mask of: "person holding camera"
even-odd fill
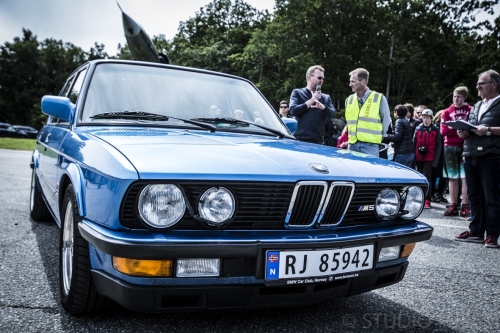
[[[416,149],[415,155],[417,171],[421,172],[427,179],[429,183],[429,188],[426,194],[424,208],[428,209],[431,208],[430,198],[433,192],[432,175],[432,168],[434,168],[438,165],[442,148],[442,142],[440,130],[436,125],[432,123],[433,111],[429,109],[424,109],[421,114],[421,118],[422,122],[415,130],[413,141],[414,141]]]

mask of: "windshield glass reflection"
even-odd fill
[[[97,122],[124,123],[121,119],[91,119],[97,115],[106,112],[133,111],[140,111],[185,119],[200,118],[226,118],[239,119],[274,129],[284,133],[289,133],[279,120],[276,113],[252,85],[242,80],[204,73],[194,72],[186,70],[139,65],[110,63],[98,65],[93,75],[86,98],[81,121],[87,123]],[[266,132],[256,126],[228,124],[220,123],[220,130],[232,130]],[[194,125],[170,118],[161,124],[191,127]],[[130,119],[125,122],[130,124]]]

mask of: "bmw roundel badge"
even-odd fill
[[[311,163],[309,164],[311,168],[311,169],[319,173],[328,174],[330,172],[328,168],[325,166],[321,164],[317,163]]]

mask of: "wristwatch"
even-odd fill
[[[491,130],[489,126],[486,133],[486,136],[491,136]]]

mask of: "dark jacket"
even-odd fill
[[[326,119],[335,117],[336,111],[329,95],[322,93],[320,101],[327,108],[323,111],[318,108],[308,108],[305,102],[312,97],[312,93],[305,87],[303,88],[293,90],[290,99],[290,113],[294,116],[297,121],[297,129],[294,134],[294,135],[298,140],[311,141],[322,144],[325,139],[325,125]]]
[[[386,143],[394,142],[394,154],[402,154],[415,153],[415,147],[413,143],[413,130],[408,120],[404,117],[397,119],[395,123],[394,129],[392,134],[387,134],[387,136],[383,138],[383,142]]]
[[[415,129],[423,122],[419,119],[415,119],[412,115],[408,120],[412,129],[412,137],[413,137]]]
[[[500,155],[500,136],[496,135],[486,136],[479,136],[472,132],[470,132],[464,143],[464,149],[463,156],[473,158],[482,157],[488,155]],[[482,103],[482,101],[475,104],[469,115],[469,122],[473,125],[481,125],[491,127],[500,127],[500,98],[499,98],[493,102],[493,103],[483,115],[480,119],[478,119],[480,107]]]
[[[416,153],[415,158],[417,162],[432,162],[432,167],[436,167],[439,163],[442,147],[442,140],[439,128],[435,124],[431,123],[430,127],[426,127],[422,122],[415,130],[414,136],[414,140],[416,148],[415,153]],[[426,151],[422,153],[421,147],[425,147]]]
[[[327,118],[325,124],[325,140],[324,144],[328,146],[335,147],[337,146],[337,142],[339,135],[340,137],[340,132],[337,128],[337,125],[333,122],[331,118]]]

